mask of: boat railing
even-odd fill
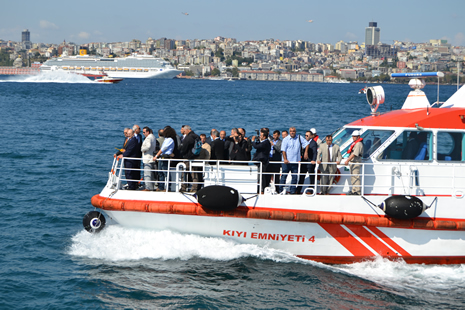
[[[114,158],[107,186],[119,189],[124,189],[127,182],[137,182],[138,188],[142,188],[145,183],[151,183],[167,192],[176,192],[188,190],[191,185],[193,192],[203,186],[220,185],[233,187],[242,193],[253,194],[285,194],[291,192],[291,186],[297,186],[303,195],[312,196],[320,192],[323,186],[329,186],[328,194],[344,194],[349,192],[353,186],[360,187],[360,195],[393,195],[398,194],[419,196],[428,195],[442,195],[460,197],[465,197],[465,165],[461,163],[442,165],[421,165],[409,163],[359,163],[346,165],[338,165],[335,173],[322,173],[319,168],[324,164],[335,165],[335,162],[315,164],[314,183],[309,173],[301,173],[303,166],[310,162],[290,162],[297,165],[298,169],[294,176],[297,180],[297,184],[292,184],[292,173],[288,173],[281,185],[282,169],[275,167],[275,171],[270,171],[270,165],[277,165],[282,166],[283,162],[269,162],[266,166],[261,162],[245,161],[185,159],[174,159],[168,158],[159,160],[165,162],[165,169],[156,163],[154,169],[144,169],[154,174],[154,180],[143,180],[144,170],[143,164],[134,168],[126,168],[124,162],[128,160],[142,162],[141,158],[126,158]],[[140,173],[140,179],[131,179],[126,176],[126,171],[136,171]],[[351,174],[350,165],[360,165],[360,173]],[[333,178],[335,182],[331,184],[321,184],[324,177]],[[359,178],[359,185],[352,185],[353,178]],[[267,182],[268,187],[263,188],[263,182]]]

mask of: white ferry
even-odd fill
[[[249,243],[287,251],[303,258],[333,264],[358,262],[380,257],[392,260],[402,260],[408,263],[443,264],[464,264],[465,258],[465,88],[463,87],[444,103],[430,104],[421,88],[425,85],[421,77],[443,75],[439,73],[415,73],[409,84],[415,89],[409,93],[402,109],[381,114],[375,110],[384,100],[384,92],[381,86],[367,88],[367,98],[372,111],[371,115],[344,126],[333,135],[333,142],[340,146],[343,157],[348,157],[347,151],[352,141],[351,135],[354,130],[360,131],[364,144],[364,153],[360,171],[361,195],[349,195],[351,177],[348,166],[340,165],[329,195],[319,195],[319,183],[308,187],[300,195],[277,194],[272,185],[261,194],[256,187],[261,180],[259,166],[249,162],[242,165],[229,165],[224,162],[193,160],[190,166],[203,169],[204,187],[194,195],[180,192],[180,177],[186,166],[180,161],[170,169],[171,180],[165,191],[124,190],[124,159],[114,158],[108,181],[101,193],[92,197],[91,202],[95,209],[84,216],[83,223],[88,232],[100,231],[109,220],[125,227],[155,230],[169,230],[188,234],[229,239],[239,243]],[[412,136],[421,137],[416,152],[407,155]],[[410,74],[394,75],[408,77]]]
[[[109,58],[97,57],[86,55],[79,55],[77,56],[67,56],[51,58],[44,63],[40,69],[42,72],[55,71],[61,71],[85,75],[98,75],[104,72],[108,77],[115,78],[154,78],[169,79],[173,78],[182,72],[171,65],[165,60],[148,55],[134,55],[122,58],[118,57],[114,58]]]

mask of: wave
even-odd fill
[[[270,260],[280,263],[293,263],[316,266],[338,273],[346,274],[398,289],[413,291],[422,290],[428,292],[446,292],[453,288],[465,292],[465,265],[431,265],[407,264],[403,261],[391,261],[381,258],[371,261],[346,265],[327,265],[301,259],[287,252],[251,244],[242,244],[221,238],[205,237],[189,234],[182,234],[169,231],[154,231],[126,228],[116,225],[109,225],[100,234],[91,234],[85,231],[81,231],[72,237],[72,244],[68,250],[69,255],[113,262],[119,262],[149,259],[169,260],[174,259],[187,260],[198,257],[211,260],[226,261],[247,257],[253,257],[264,260]]]
[[[391,261],[383,258],[379,258],[373,261],[338,266],[337,268],[344,272],[369,280],[382,285],[413,292],[423,291],[427,293],[441,293],[448,294],[451,290],[455,290],[465,292],[465,283],[463,280],[465,277],[465,265],[435,265],[413,264],[408,264],[401,260],[397,261]]]
[[[86,84],[93,83],[97,83],[84,76],[67,72],[59,71],[52,71],[48,72],[42,72],[38,75],[26,76],[22,76],[18,75],[14,76],[8,76],[7,78],[0,80],[0,82],[7,82],[30,83],[81,83]]]
[[[219,238],[205,237],[189,234],[182,234],[169,231],[153,231],[125,228],[115,225],[109,225],[99,234],[91,234],[86,231],[82,231],[72,237],[72,244],[69,250],[69,255],[113,261],[138,260],[147,258],[164,260],[175,259],[187,260],[195,257],[223,261],[227,261],[245,257],[254,257],[272,260],[278,262],[297,262],[302,260],[289,253],[282,251],[250,244],[240,244],[232,241]]]

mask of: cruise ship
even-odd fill
[[[41,67],[41,72],[57,71],[61,71],[85,75],[96,75],[104,73],[109,77],[114,78],[152,78],[169,79],[173,78],[182,72],[173,67],[170,63],[160,58],[156,58],[150,55],[135,55],[121,58],[119,57],[112,58],[98,57],[86,55],[70,56],[57,57],[47,60]]]

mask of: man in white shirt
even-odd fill
[[[145,139],[142,144],[141,149],[144,168],[144,179],[145,187],[144,191],[153,191],[155,188],[155,183],[154,183],[157,179],[156,170],[155,172],[156,163],[153,159],[156,145],[156,140],[151,129],[148,127],[144,127],[143,132]]]
[[[291,184],[290,190],[290,194],[296,194],[296,187],[298,176],[298,164],[301,160],[302,151],[307,147],[308,141],[300,135],[296,135],[296,127],[290,127],[289,131],[289,135],[283,140],[281,148],[283,160],[282,169],[282,174],[280,182],[280,192],[282,192],[284,185],[285,185],[288,173],[291,172],[292,179]]]

